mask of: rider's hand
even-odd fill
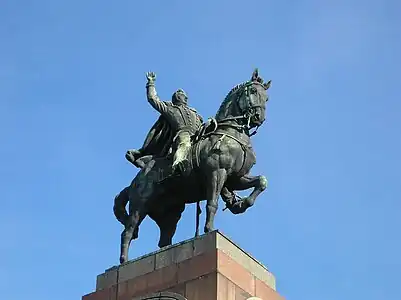
[[[148,81],[149,82],[155,82],[156,80],[156,74],[153,72],[148,72],[146,73],[146,77]]]

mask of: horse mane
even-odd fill
[[[247,81],[236,85],[230,90],[221,104],[217,113],[216,114],[216,118],[217,120],[222,118],[225,117],[226,117],[226,113],[228,112],[228,108],[232,103],[232,102],[231,98],[233,94],[243,87],[249,82]]]

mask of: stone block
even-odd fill
[[[166,267],[174,263],[174,248],[168,248],[170,249],[163,250],[155,254],[155,269],[159,269],[165,267]]]
[[[119,283],[130,279],[136,277],[149,273],[155,270],[155,255],[149,255],[151,256],[146,256],[140,259],[128,262],[127,263],[120,266],[119,270],[118,281]]]
[[[185,243],[174,248],[174,252],[173,261],[175,263],[179,263],[185,260],[189,259],[194,256],[194,248],[193,241],[188,241],[190,242]]]
[[[243,290],[237,286],[236,285],[235,294],[235,300],[246,300],[250,298],[251,296],[251,295]],[[272,300],[268,298],[267,298],[266,300]],[[265,298],[261,299],[264,300],[264,299]]]
[[[82,300],[109,300],[110,295],[110,291],[109,289],[105,289],[103,290],[97,291],[86,295],[82,297]]]
[[[234,260],[256,277],[264,282],[268,285],[275,290],[276,288],[275,277],[269,272],[267,268],[254,258],[248,253],[243,250],[237,245],[229,239],[222,234],[217,234],[216,239],[217,249],[223,252]]]
[[[216,271],[217,263],[217,257],[216,253],[211,252],[209,253],[204,253],[183,261],[178,264],[178,283],[189,281]]]
[[[221,274],[219,272],[217,275],[217,300],[237,300],[235,299],[236,291],[236,285]]]
[[[182,295],[183,297],[185,294],[185,290],[186,286],[185,283],[180,283],[182,284],[178,284],[163,291],[170,292]]]
[[[179,263],[183,261],[192,257],[194,252],[193,241],[187,241],[189,242],[179,244],[173,247],[169,247],[165,249],[161,249],[159,252],[155,253],[155,269],[159,269],[170,265]]]
[[[156,291],[154,292],[162,291],[169,288],[173,287],[178,284],[178,266],[174,264],[172,265],[158,269],[150,273],[146,274],[147,290]]]
[[[277,292],[267,285],[262,281],[256,278],[255,281],[255,296],[260,298],[264,300],[264,299],[273,300],[284,300],[284,298],[277,293]]]
[[[117,268],[112,268],[106,272],[97,276],[96,289],[97,290],[99,290],[107,288],[117,283]]]
[[[128,293],[131,297],[140,295],[146,293],[147,289],[147,279],[146,275],[144,275],[134,278],[133,278],[127,281],[128,291]]]
[[[255,278],[249,271],[245,269],[238,263],[229,256],[220,250],[218,250],[218,264],[217,269],[219,273],[220,273],[233,282],[239,287],[243,290],[251,295],[254,294]]]
[[[212,300],[216,299],[217,289],[217,273],[212,273],[201,277],[195,280],[190,281],[186,283],[185,296],[188,300]]]
[[[208,252],[213,251],[216,249],[216,241],[217,231],[215,231],[210,233],[202,235],[195,239],[194,240],[194,256],[204,253]]]

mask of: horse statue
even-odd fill
[[[164,157],[150,156],[142,162],[142,167],[129,186],[125,188],[115,197],[114,206],[114,213],[117,219],[124,227],[121,237],[120,262],[122,264],[128,260],[128,252],[131,241],[138,238],[139,226],[147,215],[156,222],[160,229],[159,248],[171,245],[177,225],[186,204],[195,203],[206,200],[206,221],[203,232],[207,233],[214,230],[214,220],[218,207],[219,194],[230,211],[235,214],[243,213],[254,204],[256,199],[267,187],[267,178],[261,175],[257,176],[250,175],[251,169],[256,162],[256,156],[251,144],[251,137],[265,121],[266,104],[268,100],[267,90],[272,81],[264,82],[256,68],[250,80],[237,85],[228,92],[215,117],[206,121],[192,138],[192,145],[188,155],[191,163],[190,171],[183,175],[171,176],[172,168],[172,154]],[[240,198],[233,192],[237,190],[245,190],[253,188],[249,196]],[[129,204],[128,214],[124,207]]]

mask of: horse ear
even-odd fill
[[[258,68],[256,68],[253,73],[252,76],[251,81],[256,81],[258,78],[259,77]]]
[[[263,85],[265,89],[265,90],[269,89],[269,88],[271,85],[271,80],[269,80],[269,81],[263,84]]]

